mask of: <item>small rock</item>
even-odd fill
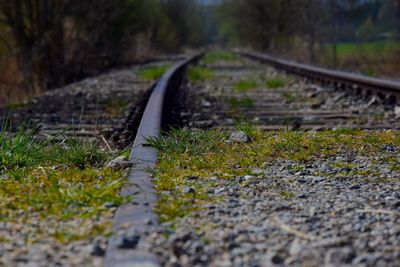
[[[371,100],[368,102],[367,107],[370,107],[378,103],[379,103],[378,98],[375,96],[373,96]]]
[[[280,264],[284,263],[284,258],[278,254],[276,254],[271,257],[271,262],[274,264]]]
[[[384,144],[386,145],[382,145],[381,148],[382,151],[396,152],[396,146],[395,146],[391,144]]]
[[[351,190],[356,190],[361,188],[360,185],[356,184],[352,185],[348,188]]]
[[[290,130],[292,131],[296,131],[300,129],[302,125],[302,120],[300,118],[293,120],[290,124]]]
[[[245,132],[241,131],[235,131],[237,132],[233,132],[230,137],[228,141],[227,139],[227,143],[231,143],[229,144],[236,143],[247,143],[251,142],[251,139]]]
[[[202,121],[197,121],[193,124],[197,127],[200,128],[207,128],[213,126],[214,122],[211,120],[204,120]]]
[[[114,208],[119,206],[117,205],[113,202],[105,202],[102,206],[104,208],[108,208],[106,209],[110,208]]]
[[[92,243],[91,251],[91,255],[95,256],[99,256],[101,257],[105,255],[105,249],[104,245],[105,241],[100,238],[95,238]]]
[[[321,107],[323,104],[322,100],[321,102],[311,104],[311,109],[317,109],[321,108]]]
[[[5,174],[0,176],[0,180],[9,180],[10,179],[9,175]]]
[[[400,106],[396,106],[394,109],[394,114],[396,118],[400,118]]]
[[[368,266],[374,266],[376,262],[380,257],[378,254],[363,254],[359,256],[358,256],[353,260],[352,264],[356,265],[357,264],[368,264]]]
[[[254,175],[258,175],[256,176],[264,174],[265,171],[261,169],[254,169],[250,172]]]
[[[201,106],[204,107],[206,107],[207,108],[212,106],[211,102],[204,100],[201,102]]]
[[[153,221],[150,219],[148,218],[143,221],[145,225],[153,225]]]
[[[135,248],[138,244],[141,238],[139,233],[135,230],[129,230],[127,234],[124,236],[120,237],[120,238],[117,243],[117,247],[123,249],[131,249]]]
[[[192,187],[184,187],[183,192],[183,193],[188,194],[192,194],[196,193],[196,190]]]
[[[342,248],[338,249],[336,248],[334,249],[330,249],[327,253],[325,259],[325,265],[334,264],[332,265],[338,266],[342,264],[350,264],[355,257],[355,252],[350,248]]]
[[[133,163],[127,159],[127,158],[123,156],[120,156],[110,161],[106,166],[106,167],[114,169],[124,169],[129,168],[133,166]]]

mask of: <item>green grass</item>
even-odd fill
[[[173,220],[178,217],[182,217],[199,208],[205,202],[209,203],[217,200],[210,197],[207,193],[212,187],[214,183],[207,178],[214,176],[224,179],[234,178],[238,176],[251,175],[253,170],[280,160],[287,160],[294,161],[299,165],[309,161],[314,161],[352,151],[357,154],[365,156],[377,155],[381,154],[381,144],[393,144],[400,148],[400,134],[392,132],[372,132],[357,130],[350,130],[342,129],[334,131],[330,130],[318,132],[294,132],[290,131],[268,132],[262,131],[248,125],[241,125],[252,138],[252,143],[240,144],[229,144],[224,141],[228,139],[230,133],[223,132],[219,130],[192,131],[188,129],[175,130],[170,134],[148,141],[160,151],[158,164],[154,172],[156,179],[156,186],[160,193],[161,200],[158,202],[157,211],[160,215],[162,221]],[[196,194],[186,194],[182,192],[183,188],[192,184],[186,177],[195,177],[204,183],[196,182]],[[290,192],[281,192],[280,197],[290,198],[294,196]],[[301,170],[301,166],[296,166],[295,170]]]
[[[255,103],[255,101],[254,99],[249,97],[240,98],[234,97],[232,97],[228,99],[227,98],[226,102],[231,110],[235,110],[239,108],[249,108],[254,107]]]
[[[337,45],[337,67],[340,68],[358,71],[367,76],[377,76],[381,75],[390,76],[396,76],[399,71],[398,59],[400,50],[400,42],[388,41],[383,41],[381,42],[355,43],[342,43]],[[323,58],[324,64],[332,64],[332,50],[331,45],[323,45],[320,58]]]
[[[10,111],[15,111],[23,108],[27,108],[30,107],[31,104],[21,103],[10,103],[4,106],[4,108],[5,110]]]
[[[211,51],[213,52],[206,53],[206,54],[203,60],[204,64],[208,65],[212,65],[221,62],[233,62],[239,60],[238,56],[236,54],[226,51]]]
[[[2,126],[2,129],[0,133],[0,171],[4,171],[11,170],[15,168],[19,168],[30,167],[36,164],[42,163],[46,156],[45,153],[45,149],[49,142],[43,141],[35,141],[34,135],[36,130],[28,129],[26,125],[26,127],[22,127],[12,136],[8,132],[9,126],[7,121],[5,121]]]
[[[138,75],[139,78],[143,80],[150,81],[154,81],[158,79],[168,70],[169,66],[170,65],[165,65],[161,66],[158,66],[146,67],[143,69],[139,70]]]
[[[368,43],[359,43],[361,44],[353,43],[341,43],[337,45],[337,52],[339,57],[342,58],[353,57],[358,54],[362,53],[366,55],[372,56],[376,56],[377,54],[387,56],[394,54],[400,50],[400,43],[394,42],[370,42]],[[323,48],[326,53],[330,52],[332,48],[330,45],[324,45]]]
[[[298,97],[296,94],[289,92],[284,92],[283,97],[289,102],[295,102]]]
[[[245,92],[250,90],[253,89],[257,88],[258,86],[256,81],[246,81],[242,80],[244,81],[240,81],[234,84],[234,90],[238,92]]]
[[[82,169],[84,169],[89,166],[96,167],[103,165],[106,161],[110,159],[110,154],[105,150],[101,148],[98,144],[94,142],[90,142],[83,139],[77,138],[67,139],[63,145],[57,146],[58,153],[56,157],[58,161],[68,165]]]
[[[284,87],[286,85],[286,81],[284,79],[280,78],[275,78],[277,79],[271,79],[266,82],[267,87],[270,89],[274,89]]]
[[[0,136],[0,222],[17,223],[27,223],[33,218],[39,218],[46,220],[68,225],[68,220],[79,217],[83,223],[92,221],[100,216],[109,213],[109,209],[104,205],[119,205],[126,202],[128,198],[120,196],[119,192],[127,175],[126,171],[118,171],[104,167],[105,162],[116,156],[96,143],[77,138],[67,140],[61,143],[56,143],[53,138],[40,141],[35,137],[34,132],[23,128],[14,133],[8,133],[8,127],[4,123]],[[35,238],[39,239],[43,236],[56,239],[61,242],[67,242],[109,232],[111,225],[94,225],[84,229],[72,228],[55,230],[52,225],[47,229],[38,229]]]
[[[209,80],[213,78],[213,76],[209,69],[203,67],[191,66],[190,66],[188,70],[188,77],[189,81],[194,82],[200,82]]]
[[[117,117],[123,115],[125,110],[126,110],[128,103],[126,98],[119,96],[118,96],[108,99],[101,104],[104,105],[105,109],[106,112],[111,115],[115,117]]]

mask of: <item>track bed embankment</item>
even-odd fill
[[[396,104],[374,95],[364,96],[336,88],[306,81],[300,77],[292,76],[256,61],[227,54],[211,53],[197,65],[189,69],[186,83],[178,97],[183,108],[178,116],[183,128],[166,134],[151,143],[160,151],[158,166],[155,170],[155,185],[158,190],[159,200],[156,210],[162,223],[148,238],[151,251],[160,257],[163,266],[395,266],[400,260],[400,168],[399,149],[400,145],[399,121],[396,115]]]

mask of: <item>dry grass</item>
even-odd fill
[[[15,58],[8,58],[0,61],[0,107],[4,107],[10,105],[12,105],[23,102],[40,93],[39,90],[36,92],[29,91],[23,84],[21,75],[18,69],[17,64]]]

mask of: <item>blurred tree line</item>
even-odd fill
[[[376,41],[398,41],[400,34],[400,0],[272,0],[222,0],[217,3],[216,13],[219,26],[219,41],[225,45],[246,46],[276,54],[285,55],[307,61],[315,62],[321,47],[327,44],[332,46],[332,58],[334,66],[336,59],[336,43],[352,42],[356,43]]]
[[[148,58],[153,53],[159,52],[166,53],[178,52],[181,47],[195,47],[203,45],[207,40],[203,20],[206,10],[194,0],[52,0],[0,0],[0,55],[2,59],[14,58],[21,79],[30,92],[57,87],[99,72],[110,67]]]

